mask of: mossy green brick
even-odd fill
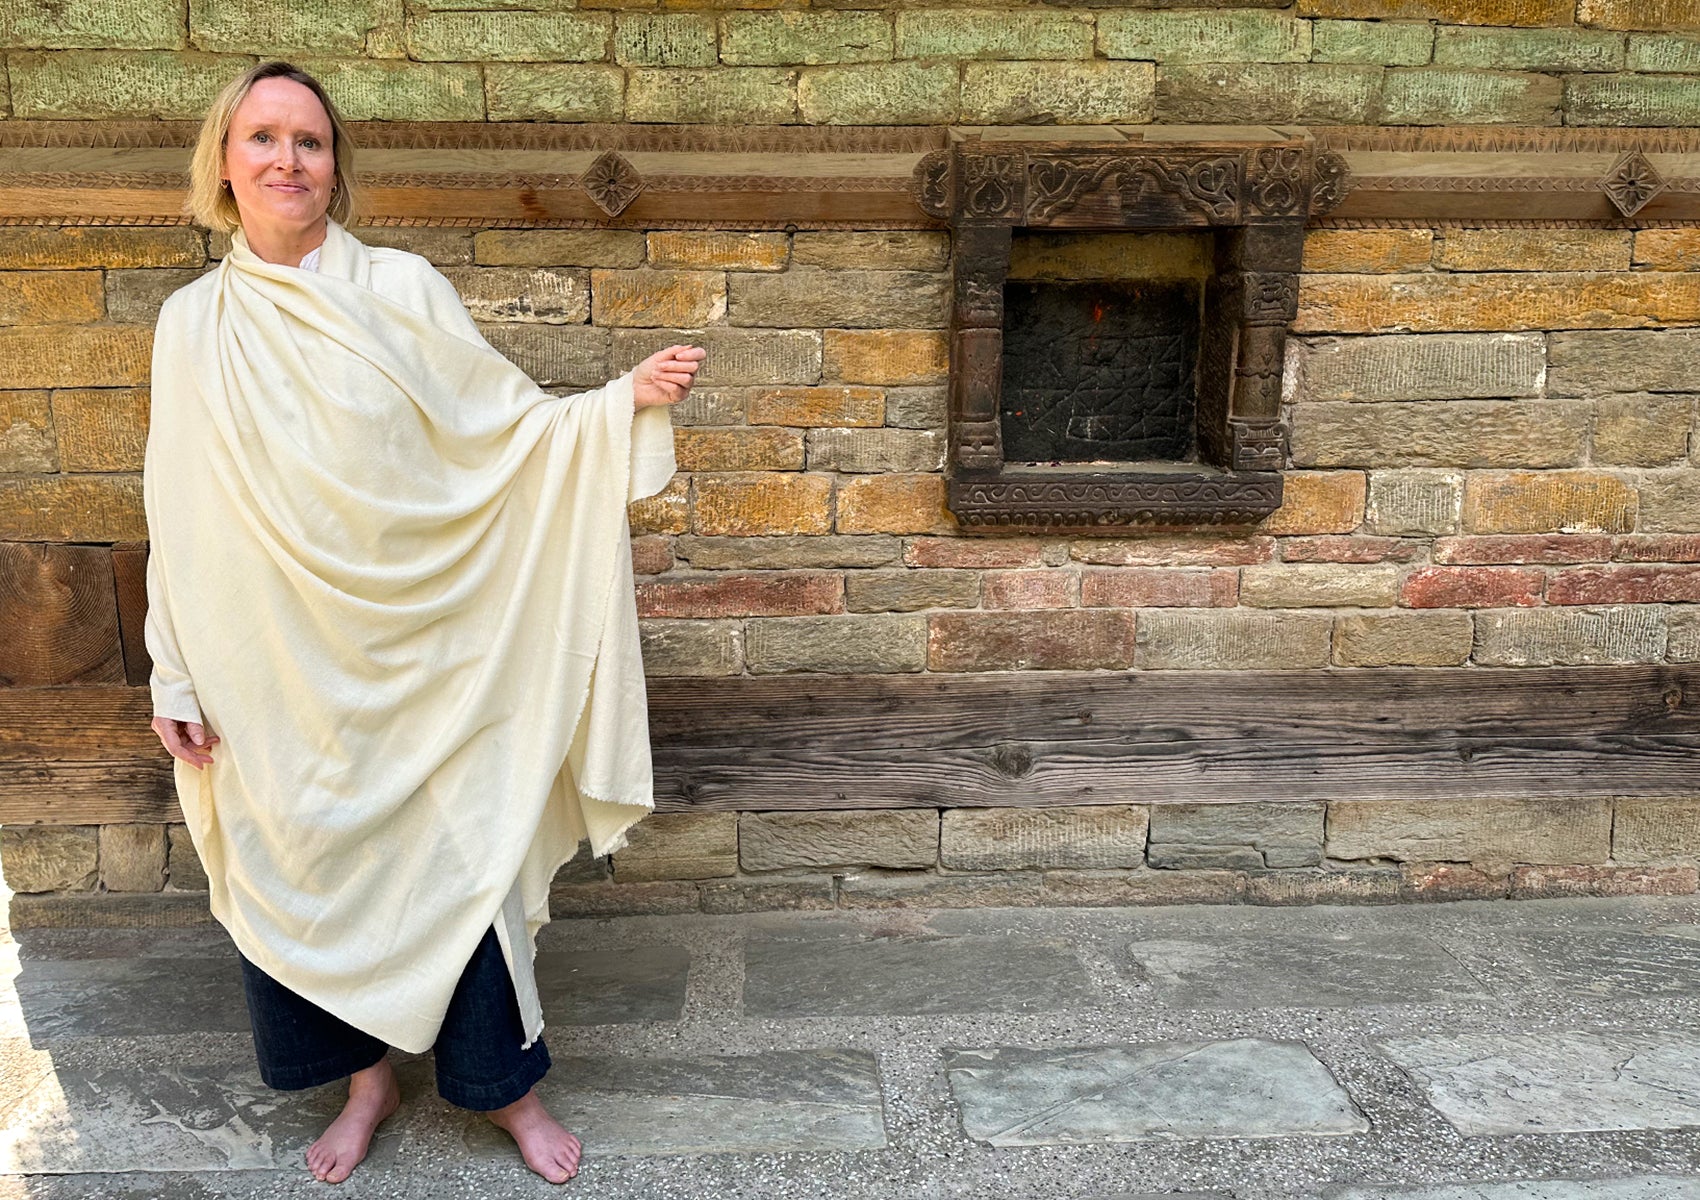
[[[537,62],[605,60],[612,32],[612,15],[601,13],[505,12],[438,12],[411,20],[406,34],[411,57],[426,61],[528,61]]]
[[[1107,58],[1149,60],[1167,63],[1302,62],[1311,58],[1311,24],[1279,13],[1256,11],[1176,12],[1136,12],[1117,11],[1101,13],[1098,23],[1098,49]]]
[[[1624,34],[1578,29],[1498,29],[1445,26],[1438,28],[1433,60],[1436,65],[1503,70],[1560,71],[1614,71],[1622,69],[1625,53]]]
[[[1155,67],[1152,63],[1098,60],[1089,62],[971,62],[963,65],[960,120],[973,124],[1053,124],[1149,123],[1154,111]]]
[[[617,122],[624,116],[625,71],[607,64],[491,64],[484,66],[484,85],[487,116],[492,121],[539,120],[579,122]]]
[[[616,62],[630,65],[660,67],[712,67],[718,60],[715,18],[711,15],[692,13],[621,13],[616,18],[614,37],[614,54]]]
[[[94,51],[90,52],[25,52],[8,55],[14,115],[21,118],[63,118],[86,119],[131,118],[199,119],[226,83],[254,63],[251,57],[144,51]]]
[[[798,101],[805,121],[816,124],[925,124],[955,120],[959,90],[958,65],[910,62],[804,69],[798,83]]]
[[[861,11],[839,12],[778,11],[729,13],[721,17],[721,60],[730,65],[812,65],[885,61],[893,57],[892,19],[883,12]]]
[[[0,4],[0,47],[51,49],[171,49],[185,46],[187,33],[182,0],[3,0]]]
[[[1653,73],[1700,73],[1700,37],[1656,34],[1630,34],[1628,43],[1626,65],[1630,71]]]
[[[896,20],[896,56],[902,58],[1008,59],[1029,60],[1086,59],[1093,57],[1094,29],[1090,13],[1072,13],[936,9],[898,13]]]
[[[345,59],[302,59],[299,64],[320,80],[346,120],[477,121],[485,118],[483,87],[479,68],[470,65],[428,64],[389,60]]]
[[[796,73],[785,69],[760,67],[723,67],[715,69],[679,68],[631,69],[627,76],[626,119],[635,122],[741,124],[787,123],[796,121]]]
[[[334,55],[367,53],[369,37],[383,30],[383,40],[393,40],[405,17],[400,0],[189,0],[189,29],[191,42],[197,48],[210,51],[253,53],[266,56],[302,52]]]
[[[1216,124],[1260,121],[1332,124],[1369,124],[1377,122],[1383,68],[1357,65],[1244,63],[1210,64],[1163,63],[1158,66],[1155,120],[1163,122]]]
[[[1564,91],[1560,80],[1550,75],[1434,68],[1397,68],[1387,71],[1383,92],[1383,122],[1396,125],[1489,124],[1556,125]]]
[[[1340,20],[1318,20],[1312,23],[1312,62],[1413,66],[1426,64],[1431,60],[1435,36],[1434,27],[1428,23]]]
[[[1700,78],[1680,75],[1578,75],[1565,80],[1565,122],[1575,125],[1671,126],[1700,125]]]

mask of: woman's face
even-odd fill
[[[270,78],[256,82],[235,110],[226,139],[223,176],[229,182],[244,228],[252,234],[257,225],[278,232],[298,232],[322,221],[332,197],[335,174],[332,126],[323,105],[310,89],[290,79]]]

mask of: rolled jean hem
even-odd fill
[[[437,1071],[438,1095],[451,1104],[468,1110],[486,1112],[505,1107],[524,1097],[544,1076],[550,1068],[551,1062],[546,1046],[539,1037],[517,1070],[504,1079],[488,1083],[470,1083]]]
[[[365,1056],[351,1051],[309,1064],[282,1068],[260,1065],[261,1080],[270,1088],[287,1091],[302,1090],[327,1084],[373,1066],[383,1060],[389,1050],[388,1045],[380,1044],[375,1055],[370,1056],[369,1061],[361,1061]]]

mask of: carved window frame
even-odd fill
[[[1334,153],[1317,153],[1307,130],[1254,129],[1120,130],[1079,140],[989,139],[964,131],[949,148],[926,155],[915,171],[922,208],[951,223],[954,245],[947,474],[949,507],[964,526],[1032,530],[1255,524],[1280,506],[1288,443],[1280,409],[1285,342],[1296,315],[1304,230],[1312,215],[1336,204],[1345,190],[1344,162]],[[1069,469],[1004,463],[999,413],[1003,365],[1004,289],[1017,227],[1065,231],[1207,231],[1214,234],[1214,271],[1206,285],[1197,386],[1198,464],[1140,470]]]

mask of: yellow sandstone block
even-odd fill
[[[1632,232],[1625,230],[1481,229],[1456,229],[1447,232],[1435,261],[1438,266],[1460,271],[1616,271],[1629,269]]]
[[[1668,229],[1647,229],[1636,232],[1634,244],[1634,263],[1638,266],[1670,271],[1700,271],[1700,228],[1687,227]]]
[[[946,507],[946,486],[943,476],[932,474],[905,475],[888,474],[864,476],[845,480],[840,486],[837,503],[837,530],[841,533],[882,533],[911,534],[951,532],[957,528],[955,520]]]
[[[825,330],[823,337],[824,374],[830,379],[851,383],[897,386],[944,383],[948,375],[949,355],[946,335],[941,331],[873,330]]]
[[[1478,533],[1624,533],[1633,530],[1637,511],[1637,496],[1634,487],[1613,475],[1592,471],[1517,471],[1475,473],[1466,478],[1464,505],[1465,529]]]
[[[201,233],[191,228],[132,228],[98,227],[50,228],[16,227],[0,229],[0,268],[15,269],[135,268],[140,267],[194,267],[204,265],[207,259]]]
[[[655,534],[675,534],[687,532],[689,528],[689,505],[690,477],[681,475],[674,478],[661,492],[634,502],[628,506],[628,517],[632,535]]]
[[[72,472],[138,471],[142,468],[150,414],[149,391],[145,388],[119,388],[111,389],[60,389],[52,394],[52,410],[59,443],[62,470]]]
[[[1363,523],[1367,486],[1365,473],[1355,471],[1335,472],[1288,472],[1283,479],[1283,505],[1262,523],[1259,531],[1266,534],[1289,535],[1341,534],[1353,532]]]
[[[1700,323],[1700,273],[1495,272],[1478,274],[1308,275],[1301,278],[1299,313],[1293,330],[1297,333],[1645,328]]]
[[[147,382],[151,366],[152,328],[132,325],[71,325],[0,328],[0,389],[23,389],[90,386],[131,386]]]
[[[65,476],[43,475],[0,479],[0,541],[109,542],[147,539],[140,475]]]
[[[782,233],[700,231],[664,231],[648,233],[648,258],[654,266],[725,270],[775,271],[784,269],[789,256],[788,236]]]
[[[94,271],[0,271],[0,325],[29,325],[76,324],[99,320],[104,314],[104,299],[101,273]]]
[[[703,535],[825,534],[831,531],[832,477],[822,474],[763,472],[757,473],[711,474],[693,477],[694,500],[693,531]]]
[[[1306,272],[1383,273],[1422,269],[1430,263],[1434,236],[1433,231],[1424,229],[1362,230],[1349,229],[1330,229],[1311,232],[1305,239],[1303,268]]]

